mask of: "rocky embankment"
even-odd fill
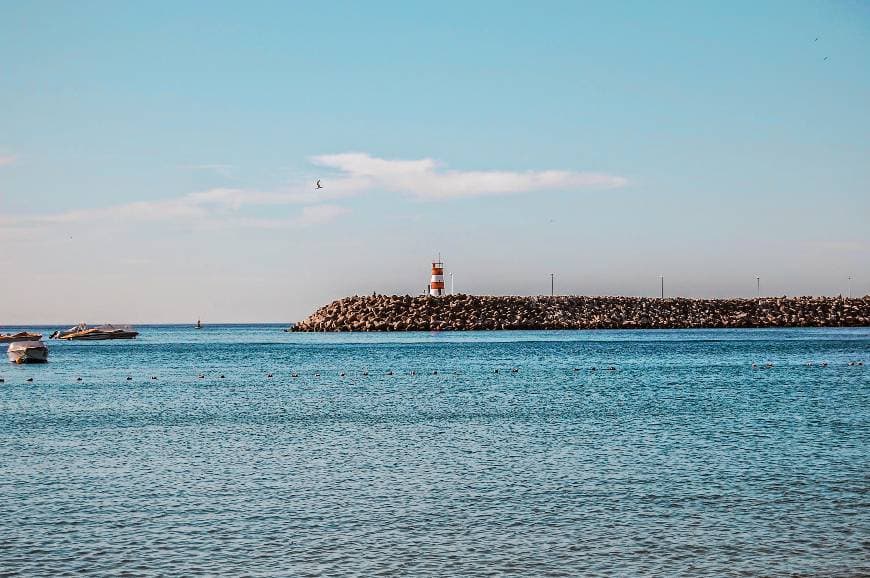
[[[566,296],[547,297],[491,296],[455,295],[440,297],[416,296],[377,296],[351,296],[337,300],[319,309],[291,330],[308,332],[346,331],[421,331],[446,330],[558,329],[697,328],[870,326],[870,296],[852,299],[837,297],[812,297],[741,299],[706,299]]]

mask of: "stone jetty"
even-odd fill
[[[496,330],[721,328],[784,327],[837,327],[870,326],[870,295],[861,298],[847,299],[840,297],[785,297],[750,299],[713,299],[564,296],[480,296],[459,294],[440,297],[384,295],[345,297],[322,307],[290,330],[306,332]]]

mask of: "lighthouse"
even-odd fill
[[[444,271],[444,267],[439,255],[438,260],[433,262],[432,265],[429,287],[429,295],[435,297],[442,296],[445,294]]]

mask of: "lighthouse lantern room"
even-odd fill
[[[432,265],[429,287],[429,295],[435,297],[445,295],[444,271],[445,270],[439,254],[438,260],[433,262]]]

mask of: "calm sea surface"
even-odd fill
[[[279,325],[205,327],[141,326],[137,341],[49,343],[50,363],[40,366],[0,365],[0,574],[59,576],[84,573],[120,575],[627,575],[868,575],[870,565],[870,329],[522,332],[312,335],[282,333]]]

